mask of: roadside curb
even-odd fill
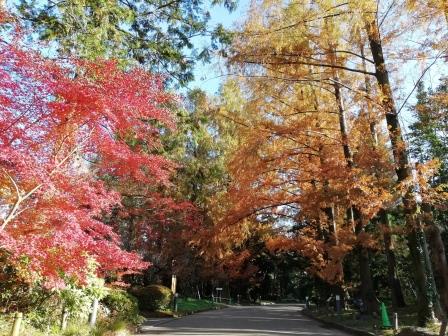
[[[373,333],[354,328],[345,326],[337,323],[325,320],[321,318],[315,316],[311,313],[305,309],[304,309],[300,311],[302,315],[303,315],[320,323],[324,325],[325,326],[344,331],[353,335],[360,336],[377,336]]]
[[[149,324],[151,325],[146,325],[144,324],[151,321],[150,319],[143,323],[138,329],[138,334],[142,333],[145,330],[142,330],[144,326],[146,328],[150,328],[154,327],[168,323],[193,315],[200,313],[217,310],[219,310],[231,307],[231,306],[224,305],[224,306],[217,308],[198,310],[196,311],[183,313],[182,315],[172,316],[174,317],[168,317],[164,318],[159,321],[154,321],[156,322]]]
[[[219,307],[217,307],[204,309],[200,309],[200,310],[184,312],[184,313],[177,315],[175,315],[172,317],[176,319],[181,318],[187,316],[193,315],[199,313],[210,311],[225,309],[225,308],[232,307],[232,306],[227,305],[223,305]]]

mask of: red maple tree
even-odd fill
[[[100,273],[112,270],[139,270],[149,266],[136,254],[120,249],[120,238],[111,227],[101,221],[102,216],[120,203],[120,194],[108,188],[104,180],[130,180],[152,185],[166,184],[175,165],[164,157],[156,154],[161,128],[174,128],[174,122],[167,107],[175,98],[163,90],[163,78],[148,73],[139,68],[127,71],[121,70],[114,61],[93,62],[69,61],[59,62],[47,59],[32,51],[17,47],[18,43],[2,41],[0,45],[0,249],[8,252],[14,260],[27,263],[31,275],[42,278],[48,287],[60,286],[67,277],[83,280],[89,259],[96,259]]]

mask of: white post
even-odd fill
[[[23,315],[21,312],[17,312],[15,315],[15,317],[13,325],[11,332],[11,336],[19,336],[20,332],[21,323],[22,321]]]
[[[94,327],[95,323],[96,323],[98,307],[99,303],[99,301],[96,297],[93,302],[92,309],[92,311],[89,317],[89,325],[92,327]]]
[[[68,320],[68,312],[66,308],[67,307],[64,307],[62,313],[61,322],[61,326],[60,324],[61,331],[64,331],[66,329]]]
[[[177,278],[175,274],[173,274],[172,277],[171,286],[171,290],[173,294],[176,294],[177,288]]]
[[[398,313],[394,313],[394,330],[397,331],[399,326],[398,323]]]

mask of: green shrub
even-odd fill
[[[140,310],[145,311],[151,311],[164,310],[169,309],[172,298],[172,293],[170,289],[164,286],[160,285],[150,285],[145,287],[135,287],[130,290],[133,295],[137,297]]]
[[[72,319],[87,320],[89,315],[91,312],[92,304],[95,299],[101,299],[106,295],[107,291],[106,287],[104,285],[104,279],[97,277],[95,273],[96,265],[94,261],[89,262],[88,272],[85,284],[81,286],[75,281],[69,281],[64,288],[58,292],[64,306]]]
[[[36,303],[36,299],[40,299],[37,294],[33,289],[33,284],[28,282],[26,276],[27,264],[25,261],[17,263],[10,262],[10,254],[6,251],[0,248],[0,313],[9,313],[15,311],[19,311],[26,312],[31,309]]]
[[[46,300],[39,305],[35,305],[32,310],[25,314],[25,320],[28,325],[38,330],[45,331],[55,325],[59,325],[62,312],[62,303],[60,298],[57,294],[53,292],[48,296]]]
[[[110,314],[113,319],[126,321],[135,324],[141,321],[140,319],[137,299],[135,297],[123,290],[115,289],[110,289],[104,298],[101,300],[101,304],[105,306],[110,312]]]
[[[127,330],[129,326],[128,325],[126,322],[126,321],[121,320],[117,320],[113,322],[115,323],[111,323],[110,330],[116,332]]]
[[[94,329],[91,330],[90,336],[129,336],[133,334],[132,330],[135,328],[126,321],[120,320],[111,321],[109,320],[102,320],[97,323]]]
[[[9,335],[12,325],[13,319],[12,315],[0,314],[0,336]]]
[[[86,324],[70,324],[66,330],[61,334],[64,336],[89,336],[91,335],[91,331],[90,327]]]

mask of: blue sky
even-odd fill
[[[190,88],[199,88],[211,95],[217,92],[221,83],[226,79],[225,72],[225,65],[223,61],[217,57],[215,57],[210,64],[197,64],[196,68],[194,72],[195,76],[195,80],[187,86]],[[244,17],[250,3],[250,0],[240,0],[237,9],[233,12],[229,13],[229,11],[222,6],[216,6],[209,8],[211,16],[210,25],[213,28],[220,24],[227,28],[231,28],[236,27],[238,23]],[[208,41],[199,39],[197,43],[200,46]]]

